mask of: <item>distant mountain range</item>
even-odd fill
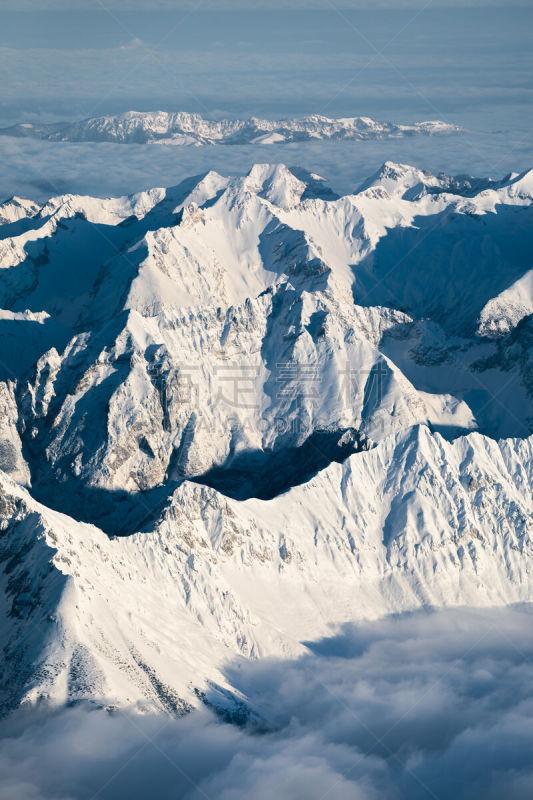
[[[155,143],[177,145],[193,145],[222,144],[233,145],[258,143],[270,144],[318,139],[349,140],[387,139],[417,135],[439,135],[455,133],[462,130],[459,126],[437,120],[405,124],[377,121],[367,117],[330,118],[318,115],[274,121],[252,117],[246,120],[206,120],[199,115],[183,112],[142,112],[131,111],[116,115],[96,117],[73,123],[36,124],[32,123],[21,123],[0,129],[0,135],[36,138],[51,141],[74,142],[113,142],[123,144],[136,144]]]

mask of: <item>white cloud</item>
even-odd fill
[[[263,732],[222,723],[204,709],[179,720],[114,713],[79,707],[47,716],[22,715],[3,723],[0,753],[0,789],[4,800],[81,800],[97,794],[99,800],[143,800],[147,797],[224,800],[287,798],[291,800],[429,800],[479,800],[524,800],[531,797],[533,782],[533,758],[530,745],[533,732],[533,639],[530,608],[513,609],[461,609],[409,615],[346,629],[334,638],[310,645],[310,654],[293,661],[239,662],[228,667],[228,678],[263,716]]]
[[[178,147],[155,145],[125,145],[101,143],[76,144],[43,142],[38,140],[0,137],[0,160],[3,166],[0,176],[0,201],[14,194],[43,200],[54,194],[73,193],[100,196],[118,196],[157,186],[175,185],[186,178],[212,169],[226,175],[246,173],[254,163],[284,163],[289,166],[299,166],[324,176],[338,194],[351,193],[386,160],[406,163],[435,172],[444,171],[450,174],[467,173],[479,176],[502,177],[510,171],[520,172],[531,167],[531,151],[528,138],[520,131],[513,134],[504,131],[497,134],[468,134],[445,137],[410,138],[377,142],[309,142],[281,145]]]
[[[125,45],[118,46],[120,50],[127,50],[138,49],[144,47],[144,43],[140,37],[134,37]]]

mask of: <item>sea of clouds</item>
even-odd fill
[[[227,679],[253,710],[247,723],[239,726],[220,719],[206,708],[177,719],[106,711],[80,706],[54,713],[25,714],[3,721],[0,734],[0,794],[4,800],[55,800],[177,798],[192,800],[272,800],[430,800],[529,800],[533,783],[533,634],[531,606],[504,609],[455,609],[408,614],[346,628],[331,638],[308,644],[308,653],[294,660],[237,661],[227,667]],[[213,701],[218,693],[214,686],[207,695]]]
[[[467,132],[443,136],[425,137],[421,136],[383,141],[338,142],[326,141],[265,145],[181,147],[152,144],[147,145],[100,143],[60,143],[0,136],[0,159],[2,163],[0,178],[0,202],[14,195],[45,201],[51,196],[70,193],[102,197],[128,194],[155,187],[176,185],[186,178],[213,170],[225,175],[245,174],[256,163],[283,163],[288,166],[297,166],[322,175],[339,195],[352,193],[387,160],[410,164],[437,174],[440,170],[453,175],[462,173],[482,177],[500,178],[513,171],[520,172],[533,167],[529,136],[519,131],[511,135],[507,133],[480,134]]]

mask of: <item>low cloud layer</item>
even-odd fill
[[[55,800],[101,798],[140,800],[148,797],[222,800],[286,798],[290,800],[405,800],[452,800],[525,800],[533,794],[533,763],[531,744],[533,732],[533,655],[532,608],[504,610],[455,610],[409,615],[346,629],[333,638],[309,645],[309,654],[292,661],[269,660],[232,664],[227,671],[228,680],[246,696],[260,723],[244,728],[222,722],[205,709],[178,720],[106,712],[79,707],[47,716],[24,716],[3,722],[0,752],[0,792],[4,800]]]
[[[532,166],[529,140],[518,132],[514,135],[506,134],[472,135],[467,133],[440,137],[416,137],[378,142],[333,142],[329,141],[276,145],[181,147],[159,145],[75,144],[42,142],[35,140],[0,137],[0,160],[3,166],[0,178],[0,202],[14,195],[44,200],[53,195],[69,193],[103,196],[118,196],[157,186],[176,185],[185,178],[214,169],[224,175],[244,174],[256,163],[284,163],[288,166],[298,166],[322,175],[338,194],[351,193],[387,160],[407,163],[437,173],[442,170],[451,174],[465,173],[481,176],[502,177],[510,171],[520,172]]]

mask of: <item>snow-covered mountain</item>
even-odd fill
[[[127,537],[109,538],[102,531],[41,506],[6,476],[1,483],[4,579],[3,638],[5,660],[0,697],[4,711],[22,702],[48,701],[59,704],[88,698],[99,703],[180,712],[193,705],[208,683],[225,685],[221,667],[233,656],[293,655],[303,650],[301,642],[327,634],[332,624],[430,605],[499,605],[533,599],[532,562],[533,512],[531,498],[533,439],[497,442],[476,433],[449,443],[423,425],[390,437],[374,449],[329,466],[310,481],[272,500],[233,501],[210,488],[185,481],[176,489],[161,516],[143,531]]]
[[[330,118],[316,114],[304,117],[274,121],[252,117],[246,120],[207,120],[196,114],[184,112],[142,112],[130,111],[121,114],[91,118],[75,123],[58,123],[50,124],[20,123],[0,130],[0,135],[37,138],[51,141],[141,143],[158,143],[179,145],[232,144],[245,144],[256,143],[269,144],[316,139],[350,139],[357,140],[393,138],[415,135],[438,135],[455,133],[461,130],[459,126],[438,120],[426,121],[409,124],[376,121],[367,117]]]
[[[303,640],[323,635],[333,623],[431,604],[495,604],[532,600],[531,561],[533,449],[532,282],[533,171],[496,180],[434,175],[405,165],[388,163],[351,195],[337,198],[320,176],[284,166],[255,165],[246,177],[225,177],[211,172],[175,186],[121,198],[56,197],[41,205],[16,197],[0,206],[0,491],[2,538],[2,636],[8,665],[0,697],[4,709],[45,697],[56,703],[88,697],[100,703],[182,710],[195,703],[210,682],[225,684],[220,668],[231,656],[297,653]]]

